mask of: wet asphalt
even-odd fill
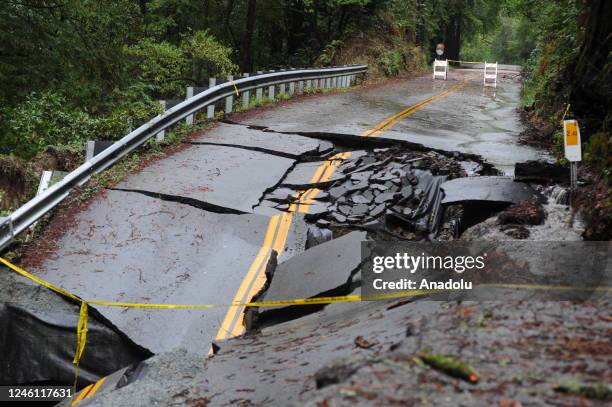
[[[518,103],[520,84],[512,78],[502,78],[494,95],[490,88],[485,94],[477,72],[456,70],[450,75],[448,82],[433,81],[427,76],[386,85],[311,98],[264,111],[238,124],[222,123],[191,141],[192,145],[129,176],[114,189],[99,195],[87,210],[78,214],[75,228],[66,232],[58,243],[58,250],[35,271],[37,275],[88,300],[163,303],[227,303],[232,300],[250,265],[262,245],[268,221],[278,211],[260,204],[265,192],[287,180],[292,183],[307,182],[318,163],[298,163],[298,158],[322,154],[330,149],[330,143],[316,138],[279,132],[360,134],[382,120],[461,81],[466,81],[461,89],[426,106],[385,133],[386,137],[421,143],[430,147],[480,154],[501,170],[511,174],[512,163],[540,157],[540,152],[516,144],[521,127],[515,109]],[[156,353],[182,348],[195,353],[207,352],[225,314],[225,309],[199,310],[148,310],[99,307],[101,313],[138,344]],[[282,255],[285,259],[304,250],[304,220],[295,215]],[[250,128],[250,124],[266,127],[273,131]]]

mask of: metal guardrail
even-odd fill
[[[61,181],[57,183],[16,210],[6,218],[0,218],[0,251],[4,249],[16,236],[64,200],[73,188],[87,182],[91,176],[104,170],[160,132],[192,114],[233,94],[238,90],[240,92],[294,82],[352,76],[365,73],[368,65],[354,65],[341,67],[297,69],[260,74],[217,85],[182,102],[134,130],[97,155],[92,158],[70,173]]]

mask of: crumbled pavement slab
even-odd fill
[[[359,268],[361,261],[361,242],[366,239],[366,232],[353,231],[340,237],[318,245],[277,265],[264,291],[256,296],[257,301],[272,301],[333,296],[349,294],[352,290],[352,277]],[[316,311],[322,307],[293,306],[295,307],[269,307],[265,308],[249,307],[246,311],[245,319],[248,330],[258,329],[263,327],[293,319],[300,315]]]
[[[608,367],[612,361],[612,345],[608,339],[612,320],[600,310],[610,308],[611,303],[519,302],[500,307],[498,302],[438,302],[425,300],[410,302],[392,301],[337,304],[337,308],[266,329],[256,336],[247,336],[222,342],[218,353],[209,359],[179,350],[155,356],[146,362],[146,368],[139,379],[118,390],[92,397],[86,405],[101,406],[128,405],[138,406],[165,405],[189,406],[192,400],[207,400],[209,407],[235,404],[284,406],[288,405],[325,406],[452,405],[499,406],[502,400],[513,400],[525,406],[570,405],[604,406],[605,402],[555,391],[559,383],[579,377],[582,383],[612,382],[612,375]],[[478,383],[471,383],[419,362],[421,352],[450,356],[473,367],[479,374]],[[375,344],[367,349],[354,344],[357,336]]]
[[[516,203],[536,197],[542,199],[538,193],[529,184],[515,181],[512,177],[494,176],[483,176],[481,177],[471,177],[449,180],[442,185],[445,195],[442,203],[446,205],[464,202],[471,202],[482,201],[496,203],[505,203],[509,204]]]
[[[329,228],[335,231],[342,230],[362,229],[377,234],[381,233],[404,239],[413,239],[422,237],[435,231],[438,222],[437,211],[441,195],[438,194],[440,183],[447,179],[466,176],[465,163],[473,163],[470,167],[483,169],[487,166],[475,161],[468,161],[459,153],[456,158],[433,151],[411,151],[397,147],[366,150],[357,150],[339,164],[331,179],[324,183],[310,184],[309,179],[317,162],[299,163],[291,170],[277,189],[271,189],[262,200],[261,204],[281,210],[287,210],[290,204],[294,203],[296,194],[313,187],[318,187],[321,191],[309,206],[306,220],[325,228]],[[286,192],[290,187],[296,192],[292,195]]]

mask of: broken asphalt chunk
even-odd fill
[[[350,293],[352,274],[359,267],[361,260],[361,242],[367,237],[365,232],[354,231],[340,237],[317,245],[299,254],[276,266],[268,288],[258,297],[258,301],[271,301],[301,298],[312,298],[324,296],[346,295]],[[313,312],[321,308],[320,306],[292,306],[287,307],[276,307],[260,308],[250,307],[246,310],[249,317],[244,319],[249,323],[248,329],[256,329],[293,319]]]
[[[390,202],[394,200],[396,195],[395,193],[382,193],[376,197],[374,201],[377,204]]]
[[[534,198],[542,199],[541,197],[532,187],[525,183],[515,182],[512,178],[499,176],[483,176],[481,177],[457,178],[445,182],[441,185],[445,195],[442,203],[446,205],[463,202],[483,201],[505,203],[516,203]]]

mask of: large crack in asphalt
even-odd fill
[[[346,133],[323,132],[315,131],[281,131],[275,130],[267,126],[249,124],[232,121],[224,118],[221,122],[231,125],[242,126],[254,130],[271,133],[289,135],[294,135],[321,140],[329,141],[337,146],[352,149],[372,149],[376,148],[400,146],[415,151],[428,152],[432,151],[458,160],[471,160],[476,162],[483,166],[483,173],[480,175],[496,175],[500,172],[495,169],[493,165],[489,163],[480,155],[469,153],[465,153],[457,151],[440,149],[428,147],[422,144],[404,140],[392,139],[384,137],[366,137],[354,134]]]
[[[188,141],[184,141],[183,144],[198,145],[210,145],[228,147],[233,148],[237,148],[246,150],[259,152],[267,154],[281,157],[296,160],[300,159],[303,154],[295,155],[297,154],[286,153],[261,147],[238,145],[240,144],[222,143],[204,142]],[[315,154],[318,152],[311,149],[311,151],[304,153],[305,154]]]
[[[137,189],[115,188],[106,188],[109,190],[141,194],[150,197],[166,201],[184,204],[206,211],[221,214],[230,214],[243,215],[249,213],[243,211],[210,203],[193,198],[175,195],[166,194],[144,190]]]
[[[275,184],[269,187],[264,190],[259,198],[257,203],[252,206],[253,210],[259,206],[260,206],[263,201],[267,195],[281,186],[283,182],[287,177],[296,167],[301,161],[297,158],[287,169],[284,173]]]

